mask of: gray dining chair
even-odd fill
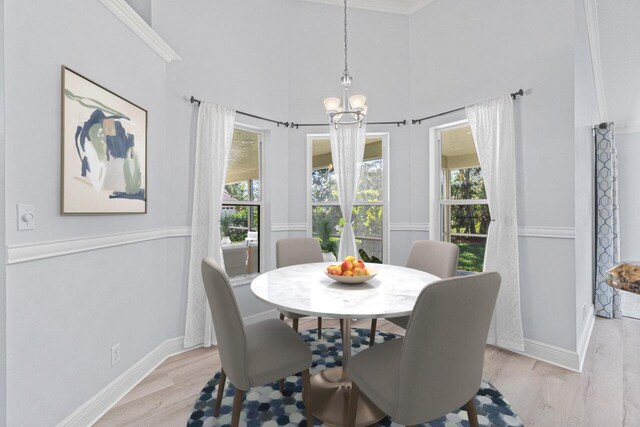
[[[413,243],[406,265],[406,267],[426,272],[437,276],[441,279],[455,277],[457,272],[459,253],[459,247],[453,243],[428,240],[421,240]],[[409,320],[409,316],[402,316],[404,317],[387,318],[387,320],[406,330]],[[377,326],[375,318],[372,322],[372,329],[371,333],[374,334]],[[370,347],[374,342],[370,341]]]
[[[464,406],[472,427],[478,426],[474,397],[479,389],[482,377],[486,341],[500,286],[500,276],[496,271],[442,280],[429,285],[423,289],[417,300],[404,337],[386,342],[367,349],[352,357],[347,368],[348,375],[353,382],[349,403],[347,425],[354,426],[357,413],[357,405],[360,393],[364,393],[375,405],[399,423],[410,425],[431,421]]]
[[[324,260],[320,244],[315,238],[287,238],[276,241],[276,264],[278,268],[301,264],[323,262]],[[280,320],[287,318],[293,319],[293,329],[297,332],[300,318],[307,317],[304,315],[283,310],[280,310]],[[318,330],[317,335],[321,339],[322,327],[322,317],[317,317]]]
[[[312,420],[309,368],[312,362],[312,354],[308,346],[297,333],[277,319],[271,319],[250,325],[244,325],[237,302],[227,275],[212,258],[204,258],[201,266],[205,290],[211,311],[218,344],[218,349],[222,367],[214,415],[219,416],[221,403],[227,377],[235,389],[232,413],[232,426],[237,427],[239,423],[240,413],[245,393],[253,387],[267,384],[279,381],[280,391],[284,392],[284,378],[301,372],[303,383],[303,398],[307,420]]]

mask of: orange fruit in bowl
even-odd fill
[[[355,275],[354,274],[353,271],[347,270],[342,273],[342,276],[350,277]]]
[[[365,268],[365,265],[363,261],[359,259],[356,260],[352,262],[354,269],[359,268]]]
[[[342,272],[348,271],[352,271],[354,266],[353,267],[353,263],[350,261],[345,260],[341,265],[341,268]]]

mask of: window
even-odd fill
[[[261,186],[261,151],[262,133],[241,128],[236,128],[234,134],[228,162],[224,191],[222,197],[222,210],[220,222],[222,241],[222,248],[226,272],[231,278],[259,273],[261,264],[260,251],[260,220],[262,187]]]
[[[368,134],[356,201],[354,205],[352,219],[359,255],[365,262],[381,262],[385,261],[388,224],[386,211],[387,185],[387,173],[384,166],[385,162],[388,134]],[[330,252],[337,256],[339,238],[344,222],[338,200],[330,143],[327,135],[309,135],[309,164],[310,176],[309,195],[310,203],[308,220],[312,235],[320,240],[323,252]]]
[[[440,163],[438,180],[439,194],[438,202],[439,224],[439,235],[441,240],[457,244],[460,249],[460,254],[458,270],[482,272],[488,227],[491,221],[480,164],[471,131],[466,121],[459,124],[438,129],[439,157]]]

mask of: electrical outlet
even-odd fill
[[[111,349],[111,366],[113,366],[119,362],[120,360],[120,343],[115,344]]]

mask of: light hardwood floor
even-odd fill
[[[579,374],[536,360],[489,346],[485,353],[484,378],[489,380],[503,393],[527,426],[560,427],[586,426],[601,427],[640,427],[640,320],[626,319],[620,320],[597,319],[595,325],[583,372]],[[217,348],[194,350],[169,358],[130,392],[97,422],[96,426],[185,426],[195,400],[203,386],[220,367]],[[379,321],[378,329],[402,334],[401,329],[385,321]],[[301,319],[300,329],[314,328],[315,319]],[[354,322],[354,327],[369,328],[369,321]],[[324,327],[335,327],[338,323],[327,319]]]

